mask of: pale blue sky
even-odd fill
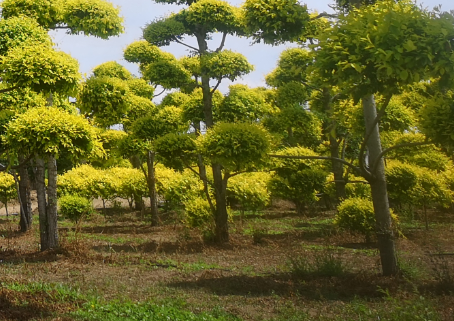
[[[178,11],[182,8],[177,6],[157,4],[150,0],[112,0],[111,2],[120,7],[121,13],[125,21],[125,33],[118,37],[113,37],[107,40],[91,37],[67,35],[62,31],[52,32],[55,41],[60,49],[70,54],[79,61],[81,73],[89,74],[94,67],[104,62],[115,60],[122,64],[134,73],[138,74],[137,66],[126,62],[123,58],[123,51],[126,46],[142,37],[142,29],[146,24],[155,19],[166,15],[172,12]],[[255,67],[255,71],[245,77],[240,81],[251,86],[259,86],[264,84],[264,76],[274,69],[280,52],[288,46],[273,47],[268,45],[250,45],[250,40],[228,36],[226,43],[226,48],[243,53]],[[332,4],[335,0],[307,0],[301,2],[307,4],[309,9],[320,12],[331,11],[328,5]],[[454,10],[454,0],[417,0],[428,8],[441,4],[443,10]],[[177,44],[162,48],[178,57],[187,54],[186,47]],[[229,0],[232,5],[240,5],[243,0]],[[220,90],[226,91],[228,83],[227,81]]]

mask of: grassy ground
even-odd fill
[[[403,237],[397,243],[399,258],[403,271],[402,276],[390,278],[380,276],[379,258],[375,243],[364,243],[364,239],[336,229],[332,224],[333,212],[318,212],[316,217],[298,217],[291,210],[280,208],[257,214],[248,213],[244,220],[234,218],[231,230],[231,243],[220,246],[204,242],[201,231],[187,228],[173,222],[173,216],[163,217],[164,225],[152,228],[138,213],[125,211],[105,217],[98,215],[82,223],[76,232],[72,223],[62,220],[60,224],[61,250],[38,252],[39,238],[37,228],[24,235],[16,232],[17,221],[0,219],[0,320],[354,320],[454,320],[454,255],[454,227],[451,214],[434,214],[430,230],[426,231],[422,222],[415,221],[402,224]]]

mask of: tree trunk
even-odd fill
[[[378,246],[380,254],[383,274],[387,276],[398,274],[398,268],[392,224],[388,200],[387,189],[385,175],[385,171],[383,159],[376,161],[382,151],[378,123],[373,127],[377,114],[375,101],[373,95],[365,95],[362,100],[366,132],[372,132],[367,142],[367,146],[369,153],[369,164],[376,165],[374,173],[374,177],[370,182],[372,198],[376,221],[376,231],[378,242]]]
[[[147,183],[149,190],[150,201],[151,213],[151,226],[157,226],[159,222],[158,217],[157,195],[156,190],[156,182],[154,162],[155,162],[155,153],[152,151],[148,151],[147,164],[148,169],[147,176]]]
[[[143,209],[143,201],[141,195],[134,195],[134,198],[135,210],[140,211]],[[142,168],[141,167],[141,163],[139,157],[136,155],[135,155],[130,158],[131,165],[132,163],[133,168],[138,169]]]
[[[57,176],[58,178],[57,169],[57,165],[55,157],[51,155],[48,160],[48,190],[47,188],[48,195],[47,210],[46,208],[47,216],[47,232],[49,248],[58,248],[58,239],[57,216]]]
[[[226,199],[227,183],[227,179],[223,179],[221,165],[217,164],[212,166],[213,177],[214,181],[215,189],[216,207],[215,216],[215,238],[216,242],[221,243],[228,242],[229,240],[228,222],[227,203]]]
[[[45,174],[45,164],[43,159],[37,157],[36,162],[36,170],[35,177],[36,183],[38,204],[39,220],[40,238],[41,246],[41,250],[43,251],[49,248],[47,232],[48,229],[47,226],[48,225],[47,220],[46,210],[47,204],[46,197]]]
[[[296,213],[300,216],[304,216],[305,212],[305,202],[300,200],[296,200],[294,201],[296,208]]]
[[[332,161],[332,169],[334,176],[335,185],[336,193],[336,199],[337,203],[346,198],[346,184],[343,175],[343,164],[337,161]],[[335,137],[330,136],[330,151],[331,157],[339,158],[339,145]]]
[[[336,192],[336,201],[338,204],[341,200],[346,198],[346,191],[344,179],[343,174],[343,164],[337,161],[332,161],[332,171],[334,175],[335,186]],[[337,140],[335,128],[336,125],[334,121],[330,123],[325,123],[324,129],[327,136],[328,134],[330,145],[330,156],[336,158],[341,158],[339,154],[339,144]],[[332,107],[332,98],[330,90],[327,88],[323,88],[323,100],[324,110],[327,115],[332,115],[333,112]]]
[[[19,168],[19,175],[20,179],[18,183],[19,185],[19,191],[20,215],[20,221],[19,223],[21,232],[26,232],[31,229],[32,225],[32,215],[31,198],[30,179],[28,173],[28,168],[27,164],[25,164]],[[20,164],[24,162],[24,157],[20,154],[18,158]]]
[[[222,167],[220,164],[212,164],[213,180],[215,188],[214,192],[216,201],[214,214],[215,216],[215,238],[217,242],[229,242],[228,222],[227,207],[226,194],[227,180],[223,180]],[[202,69],[201,80],[201,84],[203,97],[204,119],[207,129],[211,128],[214,124],[213,113],[212,95],[210,84],[210,77]],[[206,32],[202,31],[196,35],[198,43],[200,55],[202,56],[208,53],[207,36]]]

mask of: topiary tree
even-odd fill
[[[6,215],[9,216],[8,207],[8,202],[12,200],[17,198],[17,194],[16,183],[14,178],[11,174],[3,172],[0,172],[0,201],[4,204],[6,212]]]
[[[78,64],[67,55],[52,48],[50,38],[46,33],[47,40],[40,41],[38,37],[24,37],[30,30],[15,28],[22,31],[13,34],[18,36],[16,40],[25,44],[20,46],[12,41],[8,43],[12,45],[4,55],[1,64],[4,71],[3,83],[9,90],[21,87],[27,87],[46,96],[50,107],[53,103],[53,92],[63,96],[74,95],[77,89],[80,76],[78,72]],[[33,17],[43,29],[58,28],[65,28],[69,33],[76,34],[82,33],[106,39],[110,36],[119,34],[123,31],[122,20],[118,15],[119,11],[106,1],[100,0],[76,0],[59,2],[20,0],[8,0],[1,3],[3,18],[8,21],[17,17],[27,23],[22,16]],[[58,246],[58,241],[56,231],[56,214],[57,210],[56,197],[56,164],[54,155],[50,155],[48,164],[49,178],[49,206],[50,216],[49,221],[46,212],[47,206],[43,181],[44,183],[44,164],[41,158],[37,160],[40,183],[39,196],[41,222],[46,225],[41,228],[42,250]],[[25,170],[21,169],[21,183],[25,185],[21,187],[21,211],[25,213],[21,217],[21,228],[26,231],[31,225],[28,189],[26,185],[27,175],[23,175]],[[42,154],[47,152],[33,151]],[[38,40],[29,42],[29,39]],[[22,200],[22,196],[28,198]],[[19,155],[20,160],[23,155]]]
[[[9,123],[6,134],[6,140],[10,149],[28,157],[36,156],[36,176],[40,224],[41,250],[58,247],[57,218],[57,174],[56,157],[62,153],[68,154],[75,159],[87,156],[96,146],[96,135],[94,130],[86,120],[79,116],[71,114],[56,108],[48,107],[32,108]],[[48,176],[47,197],[46,199],[45,166],[44,159],[48,159]]]
[[[140,63],[140,68],[144,77],[152,82],[165,88],[173,88],[177,87],[186,92],[195,87],[201,88],[203,103],[197,114],[203,113],[203,121],[208,129],[215,125],[213,101],[217,88],[224,79],[235,80],[251,71],[252,67],[242,55],[224,49],[227,35],[243,35],[240,9],[220,0],[202,0],[198,1],[159,1],[165,3],[187,4],[187,7],[179,12],[168,17],[154,21],[144,28],[144,38],[146,42],[135,43],[125,51],[125,57],[128,61]],[[215,201],[210,208],[215,212],[216,221],[216,237],[218,241],[223,242],[228,241],[227,203],[223,192],[226,188],[221,164],[214,163],[210,164],[213,173],[214,195]],[[196,59],[190,59],[174,60],[156,48],[166,46],[173,42],[179,43],[193,50]],[[223,35],[219,47],[214,50],[209,49],[207,41],[214,32],[219,32]],[[198,166],[202,181],[207,182],[207,178],[205,165],[199,157]],[[185,43],[185,36],[194,36],[197,42],[197,46],[192,46]]]
[[[276,156],[280,156],[275,165],[275,169],[274,174],[269,184],[272,195],[295,202],[297,214],[303,215],[305,211],[304,209],[307,204],[318,200],[317,194],[323,190],[327,174],[325,169],[319,160],[302,159],[298,159],[299,156],[316,156],[317,154],[311,150],[303,147],[290,147],[278,152]]]
[[[181,109],[174,107],[164,107],[156,113],[139,119],[135,122],[132,129],[134,136],[144,141],[148,142],[148,146],[146,154],[147,164],[147,170],[146,174],[147,182],[151,204],[151,215],[152,225],[154,226],[158,225],[158,209],[157,204],[156,181],[155,167],[156,157],[156,153],[151,144],[159,137],[171,133],[185,132],[188,126],[184,122],[181,116]]]

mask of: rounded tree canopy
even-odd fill
[[[130,90],[134,95],[139,96],[143,98],[145,98],[151,101],[154,97],[154,87],[150,86],[144,79],[138,78],[133,78],[129,80],[126,81]]]
[[[15,17],[15,16],[10,18],[0,20],[0,56],[6,55],[7,51],[12,48],[23,45],[26,43],[35,44],[46,44],[51,46],[52,42],[46,30],[40,26],[35,19],[24,16]]]
[[[147,25],[143,30],[143,36],[146,41],[153,45],[160,47],[167,46],[176,39],[182,39],[183,36],[189,32],[186,27],[184,23],[183,14],[173,14],[168,17],[162,18],[154,21]]]
[[[233,52],[229,50],[224,50],[220,52],[216,52],[208,54],[202,56],[201,63],[201,67],[210,78],[219,79],[226,78],[232,81],[234,81],[238,78],[247,74],[254,70],[254,67],[250,64],[248,62],[246,57],[239,53]]]
[[[163,58],[163,53],[158,47],[151,44],[145,40],[139,40],[141,41],[136,41],[129,45],[124,51],[124,57],[126,61],[133,63],[148,64],[159,61]]]
[[[177,133],[184,132],[187,128],[187,124],[184,123],[182,119],[182,113],[181,109],[171,106],[162,108],[158,113],[150,115],[146,117],[139,118],[132,126],[132,130],[135,136],[143,140],[152,141],[159,137],[164,135],[168,133]]]
[[[2,17],[6,19],[10,17],[18,16],[22,15],[36,19],[41,26],[47,29],[52,29],[58,26],[68,28],[70,34],[81,34],[90,35],[106,39],[110,36],[120,35],[123,31],[123,20],[119,15],[119,9],[114,7],[109,1],[101,0],[6,0],[1,3],[2,11]]]
[[[234,123],[218,123],[207,131],[206,136],[199,136],[199,145],[203,155],[207,157],[215,163],[221,164],[224,168],[230,171],[238,171],[251,170],[264,165],[268,153],[270,149],[270,138],[268,133],[261,127],[254,125],[242,123],[232,124]]]
[[[29,155],[58,155],[65,152],[75,158],[84,157],[94,150],[97,144],[96,139],[96,133],[93,127],[84,118],[53,107],[41,107],[31,109],[20,115],[14,120],[9,123],[6,134],[6,141],[10,148],[22,154]]]
[[[164,166],[172,168],[181,171],[187,166],[191,166],[197,162],[197,146],[194,135],[177,133],[170,133],[158,138],[153,144],[154,149],[157,153],[160,161]]]
[[[129,107],[129,88],[127,83],[118,78],[108,77],[90,77],[83,85],[78,97],[77,102],[79,108],[81,112],[93,118],[98,125],[102,127],[108,127],[120,123],[128,111]]]
[[[421,126],[421,130],[431,139],[436,143],[441,145],[449,151],[454,151],[454,94],[451,90],[447,92],[438,94],[427,102],[425,107],[422,107],[419,113],[420,115],[419,122]]]
[[[54,50],[49,46],[45,44],[38,45],[34,44],[10,49],[5,56],[1,58],[1,69],[3,70],[2,79],[11,87],[19,86],[22,87],[29,87],[38,92],[49,92],[53,91],[70,95],[76,93],[80,77],[78,62],[69,55],[61,51]]]
[[[329,81],[344,88],[353,88],[357,100],[366,94],[381,93],[396,93],[400,86],[417,82],[430,76],[454,74],[454,68],[451,45],[454,34],[454,17],[443,14],[434,14],[418,7],[413,1],[407,0],[396,2],[392,0],[387,0],[352,11],[346,16],[341,15],[335,25],[320,36],[319,48],[316,60],[322,76]]]
[[[289,48],[282,52],[279,59],[277,68],[268,75],[266,77],[267,84],[274,87],[278,87],[284,84],[292,81],[299,82],[306,82],[308,74],[307,68],[312,65],[314,61],[314,57],[313,53],[306,49],[300,48]]]
[[[178,88],[190,84],[194,82],[191,78],[191,74],[176,60],[163,60],[147,65],[143,71],[143,78],[149,81],[153,84],[160,85],[165,89],[169,89]]]
[[[46,104],[46,100],[44,96],[31,90],[30,88],[25,87],[2,93],[0,93],[0,111],[6,110],[11,111],[15,113],[19,112],[20,113],[24,112],[28,109],[38,107],[44,107]]]
[[[231,85],[228,93],[219,107],[219,112],[218,116],[219,120],[227,122],[257,122],[264,116],[272,113],[273,109],[271,105],[266,102],[263,94],[259,91],[249,88],[245,85]]]
[[[184,93],[179,91],[175,91],[166,95],[162,100],[158,107],[160,108],[168,106],[173,106],[181,108],[190,98],[190,96]]]
[[[292,41],[299,40],[305,32],[310,21],[310,17],[306,5],[300,5],[298,0],[247,0],[243,6],[245,22],[248,32],[258,44],[262,40],[268,44],[275,44],[287,41]]]
[[[111,2],[102,0],[64,0],[62,19],[63,21],[69,29],[71,34],[80,34],[80,33],[106,39],[111,36],[116,36],[124,32],[123,23],[123,19],[119,15],[120,11],[119,8],[114,7]]]
[[[114,61],[110,61],[102,64],[94,68],[93,73],[95,77],[112,77],[119,78],[123,80],[127,80],[132,79],[132,75],[125,67],[118,63]]]
[[[156,107],[152,101],[148,99],[136,95],[130,94],[127,97],[129,107],[125,117],[121,121],[124,127],[124,130],[128,131],[131,127],[132,123],[141,118],[150,115],[156,111]]]
[[[43,0],[5,0],[1,2],[2,12],[2,16],[5,20],[11,17],[24,16],[36,19],[40,26],[47,28],[52,28],[61,22],[62,16],[63,1]]]
[[[183,15],[185,24],[192,30],[202,25],[208,33],[216,31],[230,33],[230,34],[237,33],[242,34],[240,11],[241,10],[231,5],[227,1],[215,0],[200,0],[194,3],[193,3],[186,9],[182,11],[181,15]]]

